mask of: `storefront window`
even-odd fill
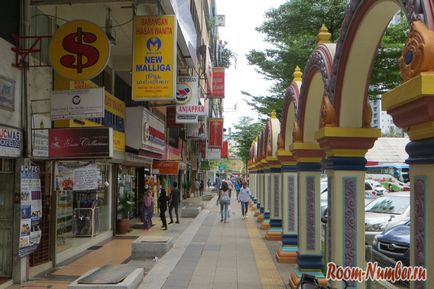
[[[133,167],[120,166],[118,176],[118,190],[119,198],[126,194],[130,195],[130,201],[132,204],[132,209],[129,218],[131,219],[135,218],[139,218],[140,214],[140,209],[138,205],[140,202],[138,194],[137,196],[136,183],[136,177],[135,168]],[[121,217],[120,212],[118,212],[118,219],[122,218]]]
[[[108,198],[108,189],[107,176],[109,165],[103,162],[89,161],[59,161],[55,163],[54,186],[56,201],[56,251],[57,253],[86,242],[86,239],[93,237],[110,229],[110,222]]]

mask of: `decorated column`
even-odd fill
[[[290,151],[279,150],[277,156],[281,163],[282,196],[282,243],[280,247],[276,252],[276,258],[278,262],[285,263],[296,263],[296,260],[298,248],[298,184],[298,178],[296,166],[296,162]]]
[[[326,153],[326,166],[328,178],[328,218],[327,223],[328,227],[326,241],[328,262],[333,262],[336,266],[365,268],[365,220],[364,216],[365,200],[365,167],[366,163],[365,154],[373,146],[375,141],[381,134],[380,129],[368,128],[347,128],[325,127],[317,132],[316,137],[321,147]],[[349,288],[365,288],[365,283],[349,282]],[[332,287],[343,288],[343,282],[332,282]]]
[[[270,223],[270,219],[271,197],[271,171],[268,165],[265,160],[263,172],[264,183],[263,181],[264,197],[264,207],[263,218],[260,229],[264,230],[268,230]]]
[[[298,241],[297,268],[295,272],[291,272],[289,283],[292,288],[296,288],[300,280],[302,273],[308,273],[317,277],[322,284],[326,284],[325,276],[322,271],[323,265],[323,257],[321,247],[321,231],[320,208],[320,189],[321,163],[323,153],[318,144],[310,143],[301,143],[297,142],[292,145],[291,149],[297,162],[298,180]]]
[[[410,282],[411,288],[421,289],[434,288],[434,238],[434,117],[434,32],[428,29],[422,22],[413,22],[400,60],[401,74],[405,81],[402,85],[383,96],[383,106],[392,117],[395,124],[399,127],[405,129],[412,141],[405,147],[409,157],[406,162],[410,164],[411,201],[410,265],[426,268],[426,281]]]

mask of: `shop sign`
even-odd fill
[[[211,94],[207,97],[212,98],[224,98],[225,96],[225,68],[221,67],[214,67],[212,70],[212,87]]]
[[[40,242],[42,233],[41,227],[42,211],[42,198],[41,193],[40,170],[38,166],[21,166],[20,175],[20,198],[21,202],[20,207],[20,225],[19,248],[18,256],[22,257],[30,254],[36,250]]]
[[[223,118],[209,118],[208,120],[209,138],[208,147],[211,148],[222,148],[223,142]]]
[[[0,75],[0,108],[11,111],[15,111],[15,81],[4,77]]]
[[[54,159],[69,158],[108,158],[113,156],[113,132],[112,128],[102,127],[98,127],[96,128],[58,128],[49,130],[49,157]]]
[[[23,143],[22,136],[22,131],[17,129],[0,126],[0,157],[17,157],[21,156]]]
[[[158,170],[159,174],[162,175],[178,175],[179,167],[179,162],[177,161],[154,161],[153,164],[153,170]]]
[[[110,47],[108,39],[105,32],[97,25],[91,22],[83,20],[75,20],[66,23],[57,29],[51,40],[49,50],[50,63],[55,71],[64,77],[71,80],[84,80],[91,79],[103,71],[108,61],[110,52]]]
[[[133,41],[132,88],[132,99],[138,101],[161,100],[174,100],[176,95],[175,88],[177,70],[176,65],[177,37],[177,23],[174,15],[167,15],[163,16],[134,16]]]
[[[206,159],[209,160],[217,160],[221,159],[221,149],[217,149],[207,148],[206,151]]]
[[[88,163],[80,162],[79,165],[72,165],[68,162],[57,162],[55,169],[55,178],[54,185],[56,191],[79,191],[96,190],[100,186],[97,181],[101,179],[101,174],[98,169],[98,166],[94,162]]]
[[[33,157],[39,157],[48,158],[48,131],[51,126],[51,120],[48,116],[36,114],[32,116],[32,153]]]
[[[199,105],[198,78],[195,76],[180,76],[178,80],[176,94],[176,100],[177,104],[176,108],[177,112],[177,115],[205,115],[205,108],[203,105]]]
[[[158,118],[147,109],[143,109],[143,132],[142,141],[143,149],[164,154],[165,152],[166,140],[165,127],[165,123]]]
[[[176,114],[176,123],[178,124],[197,123],[198,121],[198,115],[182,115]]]
[[[51,99],[51,119],[54,120],[70,119],[91,118],[104,118],[104,87],[100,87],[96,88],[73,90],[53,91]]]
[[[153,161],[152,158],[144,157],[140,155],[128,152],[126,152],[125,155],[125,163],[126,165],[143,166],[151,165]]]

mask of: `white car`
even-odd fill
[[[365,180],[365,193],[369,193],[368,192],[374,197],[376,197],[383,196],[387,189],[378,182],[373,180]]]

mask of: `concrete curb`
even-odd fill
[[[172,249],[164,255],[152,269],[151,269],[137,288],[142,289],[146,289],[150,288],[155,289],[161,289],[169,276],[181,258],[190,243],[209,213],[209,209],[215,206],[216,202],[217,196],[213,196],[215,197],[207,204],[206,209],[202,210],[199,214],[177,239],[174,244]]]

